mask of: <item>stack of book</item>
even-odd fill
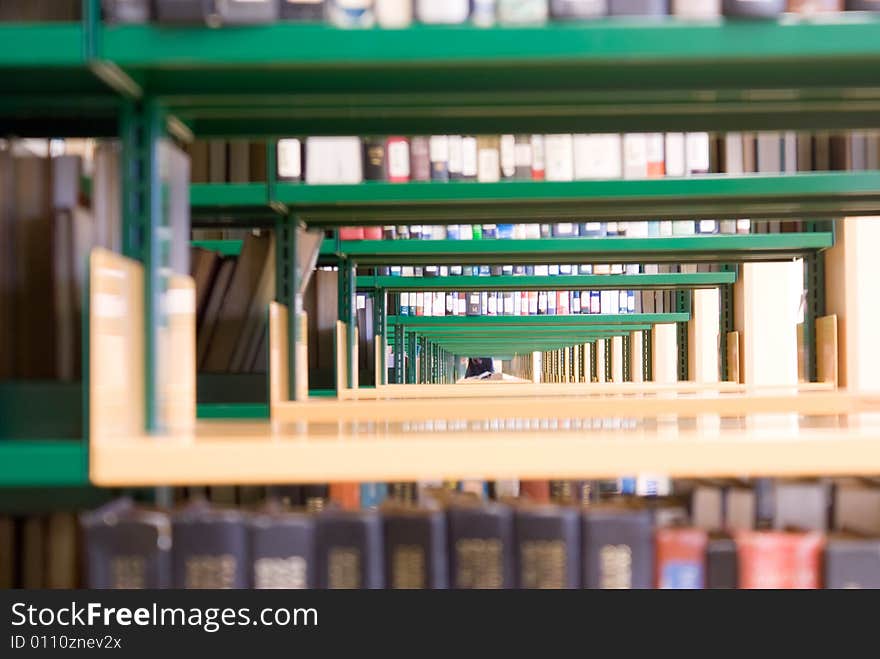
[[[263,182],[267,180],[267,151],[265,142],[251,142],[244,140],[229,140],[214,139],[210,140],[195,140],[187,146],[187,152],[190,158],[192,183],[236,183]]]
[[[198,372],[213,373],[253,373],[268,372],[268,306],[275,296],[275,257],[274,242],[271,233],[252,233],[245,235],[240,256],[222,256],[215,252],[196,247],[192,248],[191,259],[192,275],[196,283],[197,343]]]
[[[111,141],[96,143],[86,140],[50,143],[44,140],[13,141],[0,149],[0,379],[35,379],[73,381],[80,379],[82,368],[82,313],[89,252],[97,245],[119,252],[121,244],[121,212],[119,178],[119,145]],[[83,185],[89,177],[92,185]]]
[[[876,482],[818,480],[742,483],[684,483],[685,495],[651,498],[615,497],[586,504],[542,504],[524,500],[483,501],[434,489],[424,506],[387,504],[379,510],[346,511],[331,507],[316,514],[289,510],[276,496],[255,509],[219,508],[198,500],[172,512],[140,509],[124,499],[82,516],[88,587],[275,588],[832,588],[880,587],[880,495]]]

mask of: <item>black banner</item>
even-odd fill
[[[667,643],[715,633],[733,642],[741,632],[751,637],[790,635],[789,640],[801,639],[805,629],[833,629],[834,617],[850,630],[872,628],[867,618],[875,610],[866,597],[835,591],[762,593],[707,591],[504,591],[0,591],[3,636],[0,640],[0,657],[46,656],[71,651],[110,651],[112,656],[190,657],[182,652],[217,653],[221,656],[271,656],[272,652],[320,651],[322,659],[338,656],[327,652],[367,652],[366,656],[433,655],[438,651],[463,657],[475,656],[474,642],[490,642],[494,651],[567,646],[588,648],[611,643],[629,651],[642,644],[655,652]]]

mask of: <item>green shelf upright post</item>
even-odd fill
[[[687,322],[677,322],[678,369],[678,381],[687,381],[689,376],[689,371],[688,326]],[[676,312],[681,313],[690,313],[692,304],[692,293],[688,290],[680,290],[676,292]]]
[[[826,314],[825,299],[825,259],[824,252],[818,251],[809,253],[804,258],[804,278],[805,300],[804,310],[803,337],[805,351],[805,376],[808,381],[816,381],[818,377],[817,370],[817,353],[815,323],[817,319]],[[830,231],[834,234],[834,220],[807,222],[807,231]]]
[[[347,324],[346,341],[347,386],[352,388],[354,381],[354,374],[353,369],[357,367],[353,362],[354,347],[355,343],[356,313],[355,264],[353,260],[345,258],[340,262],[338,273],[338,318]]]
[[[297,257],[297,245],[299,221],[295,216],[286,217],[280,216],[275,223],[276,273],[276,298],[278,302],[287,306],[288,312],[288,361],[290,398],[296,401],[298,388],[296,380],[297,374],[297,346],[300,339],[300,326],[299,319],[302,313],[302,296],[300,292],[302,276]]]
[[[653,366],[652,362],[653,356],[653,332],[650,330],[644,330],[642,343],[643,349],[643,374],[645,382],[649,382],[653,381]]]
[[[416,367],[417,345],[417,337],[415,331],[406,331],[406,352],[407,356],[406,369],[406,384],[412,384],[416,383]]]
[[[723,382],[729,380],[729,369],[727,349],[728,345],[728,333],[734,330],[733,284],[728,284],[719,286],[720,308],[719,330],[720,360],[720,376]],[[732,264],[722,264],[720,267],[721,272],[736,272],[736,265]]]

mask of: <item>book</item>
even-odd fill
[[[158,23],[185,24],[202,24],[207,23],[215,27],[219,25],[219,18],[215,13],[214,2],[207,0],[154,0],[154,18]]]
[[[448,589],[447,533],[445,516],[442,511],[418,508],[392,507],[385,510],[383,517],[385,556],[385,573],[387,577],[387,587],[394,589]]]
[[[447,181],[451,179],[450,160],[450,136],[442,135],[435,135],[430,137],[429,146],[429,152],[431,168],[431,181]]]
[[[294,138],[285,138],[277,141],[277,176],[280,181],[295,182],[302,181],[303,143],[298,139]]]
[[[315,526],[314,516],[299,513],[275,511],[266,511],[252,516],[249,524],[251,555],[253,570],[252,579],[253,587],[257,589],[308,589],[316,587]]]
[[[756,18],[771,18],[779,16],[785,9],[786,0],[722,0],[722,11],[725,16]]]
[[[532,135],[530,139],[531,151],[531,179],[539,181],[545,180],[546,176],[545,159],[545,141],[543,135]]]
[[[102,4],[105,20],[110,23],[123,24],[140,24],[149,23],[151,16],[151,0],[105,0]]]
[[[502,24],[540,24],[546,21],[548,17],[548,0],[497,0],[497,11],[498,21]]]
[[[821,579],[820,569],[824,539],[822,535],[814,532],[796,533],[777,531],[742,531],[735,534],[738,553],[739,569],[739,587],[745,589],[814,589],[820,587]]]
[[[375,15],[373,9],[373,0],[327,0],[326,14],[330,23],[342,28],[369,28],[375,24]]]
[[[410,144],[410,173],[412,181],[429,181],[432,177],[432,167],[431,148],[432,138],[424,137],[411,137]]]
[[[514,587],[515,581],[513,542],[514,523],[512,511],[507,505],[487,503],[451,506],[447,511],[450,576],[451,587],[461,589],[497,589]]]
[[[858,482],[845,482],[837,484],[834,491],[833,506],[833,528],[838,531],[845,531],[880,537],[880,488],[871,486]]]
[[[362,182],[364,174],[363,167],[361,139],[357,137],[307,137],[305,146],[306,160],[306,182],[310,184],[353,184]]]
[[[826,543],[823,564],[823,584],[826,589],[880,589],[880,540],[872,538],[863,538],[852,536],[831,536]]]
[[[584,510],[582,531],[583,543],[582,555],[584,587],[607,589],[650,589],[654,583],[654,546],[652,516],[649,510],[617,506],[600,506]]]
[[[408,27],[412,23],[413,17],[413,9],[412,0],[374,0],[374,9],[378,25],[385,29],[399,29]]]
[[[608,10],[608,0],[550,0],[549,12],[553,19],[558,20],[574,20],[599,17],[607,14]]]
[[[478,145],[476,136],[461,136],[461,180],[477,180],[478,170]]]
[[[76,516],[72,513],[56,512],[49,515],[46,525],[47,559],[45,587],[52,589],[75,589],[78,585],[78,566],[79,562],[77,528]]]
[[[496,21],[496,0],[472,0],[471,20],[473,24],[479,27],[490,27],[494,25]]]
[[[267,264],[273,243],[270,234],[260,235],[249,234],[245,239],[232,277],[218,313],[215,328],[205,358],[203,369],[208,372],[225,372],[231,368],[235,349],[241,339],[252,311],[254,315],[264,314],[266,310],[253,308],[253,303],[261,281],[266,278]]]
[[[676,17],[688,19],[706,19],[719,17],[721,14],[721,0],[672,0],[672,12]]]
[[[385,148],[385,139],[380,137],[367,137],[362,139],[363,147],[363,157],[364,161],[363,170],[364,179],[369,181],[372,180],[380,181],[386,179]]]
[[[737,547],[733,538],[725,536],[719,536],[708,539],[706,554],[706,589],[737,589],[739,584],[738,577],[739,572]]]
[[[496,136],[482,136],[477,139],[477,180],[481,182],[497,182],[501,179],[500,143],[500,138]]]
[[[773,523],[775,529],[796,529],[806,531],[824,531],[828,528],[830,513],[830,484],[820,481],[778,481],[775,487]]]
[[[500,171],[501,178],[508,180],[516,178],[517,169],[516,154],[516,136],[509,134],[501,136],[499,140],[499,149]]]
[[[280,18],[287,20],[310,21],[319,21],[323,20],[325,13],[325,4],[324,0],[280,0]]]
[[[580,566],[580,515],[577,508],[547,505],[542,506],[526,505],[517,508],[515,516],[515,533],[516,561],[518,573],[517,587],[531,589],[548,589],[579,588],[581,583]]]
[[[658,528],[655,535],[656,551],[657,589],[701,589],[706,587],[706,551],[708,539],[706,531],[696,528],[671,527],[667,528]]]
[[[222,258],[213,281],[202,319],[198,327],[197,338],[197,361],[200,371],[204,369],[210,345],[218,324],[221,309],[236,268],[236,258]]]
[[[453,24],[464,23],[470,17],[470,0],[415,0],[415,13],[419,22],[427,24]]]
[[[609,4],[609,15],[614,16],[660,16],[669,14],[669,0],[608,0]]]
[[[569,134],[554,134],[544,136],[545,177],[549,181],[570,181],[574,179],[574,161],[573,136]]]
[[[263,329],[266,325],[269,305],[275,298],[275,279],[276,275],[274,239],[273,234],[269,234],[270,243],[264,259],[261,272],[250,297],[250,302],[247,307],[241,328],[241,333],[232,353],[229,370],[237,373],[250,372],[251,356],[262,338]]]
[[[221,22],[225,24],[238,25],[273,23],[279,19],[279,8],[277,0],[215,0],[216,10]]]
[[[807,15],[812,15],[820,13],[835,12],[843,11],[843,0],[788,0],[786,9],[788,12]]]
[[[251,583],[250,576],[249,539],[245,516],[239,510],[216,508],[201,502],[197,502],[175,513],[172,518],[172,531],[174,543],[172,558],[172,583],[175,588],[198,589],[215,589],[248,588]]]
[[[85,573],[84,586],[91,589],[160,589],[170,587],[172,582],[171,556],[172,542],[171,521],[167,513],[136,508],[131,500],[123,498],[115,500],[95,510],[83,513],[80,517],[85,553]]]
[[[623,165],[622,170],[623,178],[632,179],[642,179],[648,177],[648,135],[640,133],[628,133],[623,136],[622,144],[623,154]]]
[[[382,519],[376,511],[348,511],[326,510],[317,517],[316,524],[318,579],[317,584],[318,588],[341,589],[381,589],[384,584],[383,557],[383,538]]]

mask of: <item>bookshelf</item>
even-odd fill
[[[224,29],[102,25],[95,0],[87,0],[81,24],[0,24],[0,119],[9,132],[21,135],[117,135],[124,143],[125,252],[145,264],[143,347],[131,355],[142,368],[132,386],[144,387],[146,426],[155,427],[159,351],[161,242],[168,234],[158,197],[159,167],[154,150],[162,137],[319,135],[682,130],[751,130],[876,127],[879,108],[880,19],[859,13],[821,21],[725,22],[709,25],[615,21],[530,28],[415,27],[400,31],[350,30],[295,24]],[[21,415],[0,414],[0,484],[71,485],[85,482],[87,465],[98,484],[221,483],[282,480],[409,479],[424,475],[608,476],[638,470],[684,475],[879,473],[876,432],[865,428],[803,426],[768,436],[730,428],[709,439],[682,428],[674,440],[651,432],[617,437],[611,432],[589,439],[552,436],[424,438],[403,437],[305,438],[271,431],[267,404],[200,406],[194,440],[147,435],[137,428],[126,438],[103,438],[82,431],[83,406],[95,401],[80,387],[27,387],[14,381],[0,386],[0,410],[20,410]],[[684,218],[839,218],[880,214],[880,172],[829,172],[778,176],[708,177],[638,181],[311,186],[277,183],[192,184],[189,203],[197,223],[220,227],[217,217],[251,225],[338,227],[350,223],[385,224],[416,218],[423,224],[500,218],[512,221]],[[737,263],[814,259],[839,245],[833,230],[796,233],[639,238],[464,241],[325,241],[323,258],[368,266],[462,263],[476,258],[487,264],[570,262]],[[387,317],[390,339],[395,324],[459,349],[486,347],[490,331],[497,347],[547,349],[653,329],[660,323],[667,344],[675,344],[669,325],[693,321],[693,314],[680,313],[654,318],[540,317],[510,326],[508,319]],[[356,285],[381,290],[439,290],[587,288],[711,289],[739,284],[735,272],[534,279],[528,277],[408,282],[403,278],[357,278]],[[851,348],[865,337],[852,324],[854,301],[829,303],[845,319],[842,375],[858,385],[870,381]],[[45,428],[37,440],[19,440],[14,426],[34,423],[24,400],[52,406],[62,427]],[[865,270],[865,254],[858,270],[834,267],[828,275],[835,296]],[[825,273],[811,270],[809,321],[818,316]],[[234,255],[241,245],[204,245]],[[847,249],[856,252],[859,238],[850,238]]]

